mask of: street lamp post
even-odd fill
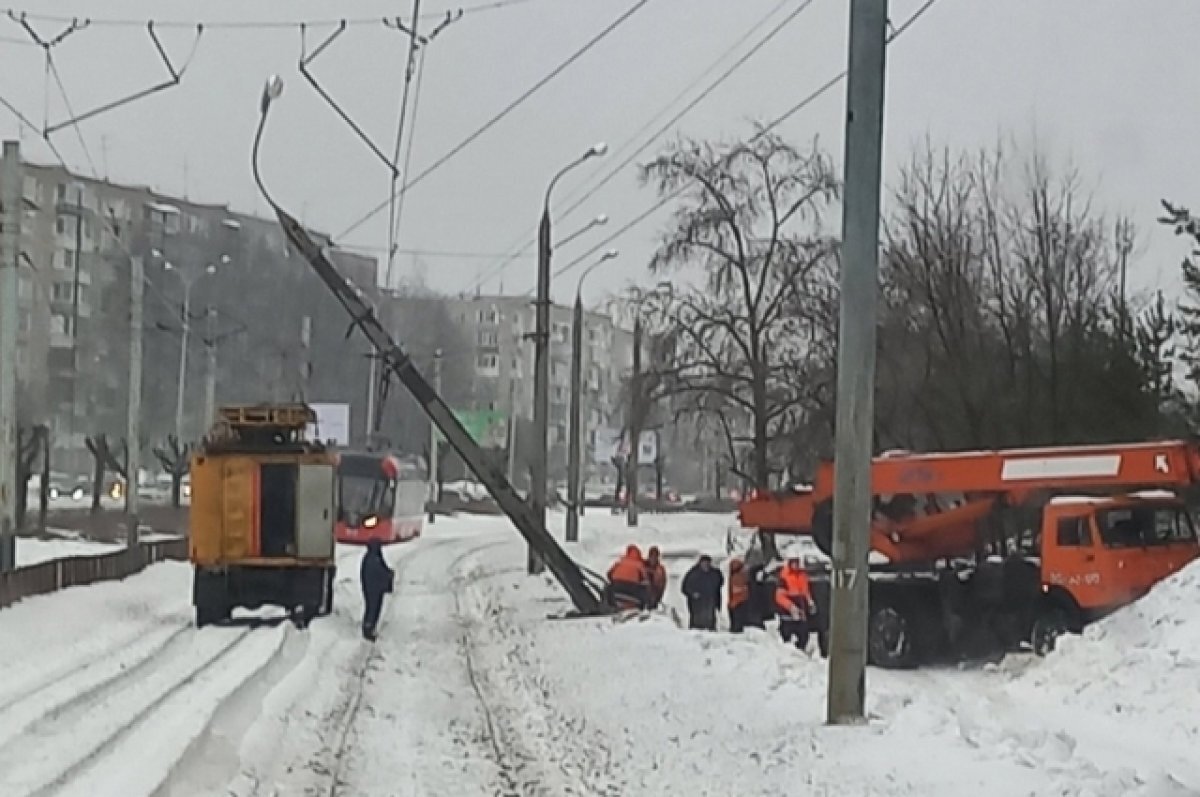
[[[549,361],[548,356],[549,340],[551,233],[550,201],[553,190],[560,179],[570,171],[593,157],[602,156],[607,152],[607,144],[600,143],[590,148],[578,158],[558,171],[551,180],[545,192],[538,239],[538,271],[535,322],[535,384],[534,419],[535,433],[533,479],[530,492],[533,512],[542,528],[546,527],[547,432],[549,409]],[[540,573],[543,565],[530,548],[527,559],[527,570],[531,573]]]
[[[582,442],[581,396],[582,390],[582,337],[583,319],[582,288],[584,280],[595,269],[605,262],[618,256],[618,249],[610,249],[582,273],[578,281],[573,314],[569,444],[567,517],[566,522],[566,539],[569,543],[578,541],[579,529],[579,517],[582,512],[584,493],[581,476]]]
[[[182,325],[174,427],[176,439],[182,444],[184,439],[183,434],[188,348],[191,329],[191,293],[194,286],[203,276],[216,274],[216,265],[208,264],[203,271],[190,277],[166,260],[163,270],[177,274],[183,287]],[[223,264],[229,263],[229,257],[225,255],[220,259]]]
[[[600,143],[594,146],[558,171],[546,188],[546,195],[541,204],[541,222],[538,228],[538,299],[536,303],[534,342],[533,404],[534,450],[533,484],[528,491],[533,505],[533,512],[542,528],[546,528],[546,428],[550,415],[550,322],[550,264],[551,248],[550,197],[559,181],[568,172],[591,158],[604,155],[609,145]],[[530,548],[526,565],[529,573],[541,573],[542,563]]]

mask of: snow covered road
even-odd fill
[[[230,795],[234,797],[480,795],[624,795],[933,794],[1175,797],[1200,794],[1196,676],[1200,674],[1200,571],[1194,568],[1046,661],[1014,656],[998,667],[869,673],[870,726],[847,730],[823,726],[825,663],[787,648],[770,633],[725,634],[684,631],[666,614],[618,624],[609,619],[547,620],[566,600],[549,578],[524,575],[524,545],[500,518],[440,519],[421,540],[386,551],[398,574],[374,645],[359,636],[358,548],[340,549],[335,612],[304,631],[270,620],[199,630],[191,627],[189,568],[163,563],[123,582],[74,589],[22,602],[0,613],[0,795]],[[722,557],[727,518],[650,517],[631,539],[663,547],[671,575],[668,604],[679,610],[678,578],[701,549]],[[585,517],[583,542],[569,547],[580,562],[601,570],[632,537],[620,518]]]

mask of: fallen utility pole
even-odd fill
[[[887,0],[851,0],[849,45],[839,333],[837,375],[836,444],[831,590],[831,613],[827,721],[831,724],[855,724],[864,720],[870,535],[871,469],[873,438],[876,344],[875,331],[878,284],[878,247],[887,11]]]
[[[345,279],[300,224],[280,207],[274,206],[276,215],[288,240],[310,265],[351,316],[353,325],[360,329],[378,353],[381,367],[392,373],[409,391],[467,466],[486,488],[534,552],[546,565],[567,592],[577,610],[585,614],[598,614],[607,611],[602,596],[602,586],[591,581],[538,521],[537,515],[513,488],[508,480],[474,441],[443,399],[417,370],[411,358],[384,328],[361,292]]]

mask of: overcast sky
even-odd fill
[[[889,51],[885,167],[889,176],[921,137],[968,148],[988,145],[1001,131],[1039,140],[1053,159],[1078,165],[1104,208],[1133,216],[1145,239],[1133,278],[1136,285],[1174,288],[1182,245],[1153,225],[1161,196],[1200,205],[1200,110],[1195,101],[1194,61],[1200,2],[1190,0],[941,0]],[[478,257],[420,256],[430,286],[447,291],[466,290],[534,230],[547,180],[556,170],[600,139],[616,151],[780,0],[652,0],[551,84],[408,194],[400,243],[406,249],[472,253]],[[317,96],[297,70],[301,34],[295,29],[206,29],[181,86],[87,122],[80,128],[99,170],[112,179],[263,212],[248,166],[262,80],[275,71],[287,85],[268,130],[263,169],[276,197],[313,226],[337,235],[387,196],[389,178],[385,168]],[[467,13],[429,46],[415,138],[413,174],[430,164],[632,5],[635,0],[528,0],[505,8]],[[142,27],[98,24],[101,19],[210,21],[367,19],[410,12],[410,1],[353,0],[326,2],[186,2],[53,0],[18,6],[30,14],[96,16],[94,25],[67,38],[52,51],[74,109],[79,112],[162,80],[165,73]],[[743,134],[752,119],[772,119],[844,68],[848,0],[813,0],[812,5],[678,125],[677,133],[703,138]],[[311,67],[329,91],[387,152],[393,148],[406,38],[375,22],[351,26]],[[48,93],[51,124],[68,115],[54,85],[46,93],[43,56],[16,22],[0,21],[0,93],[41,126]],[[590,277],[587,297],[594,302],[644,274],[663,217],[658,215],[613,242],[623,254]],[[629,169],[569,216],[556,218],[559,239],[598,213],[608,213],[610,232],[655,202]],[[799,142],[815,136],[841,161],[844,83],[791,119],[783,132]],[[386,211],[342,242],[383,249],[387,240]],[[561,208],[616,157],[568,176],[555,194]],[[501,272],[507,293],[533,285],[532,251]],[[88,161],[72,129],[54,135],[68,163],[88,172]],[[178,64],[192,47],[193,31],[163,28],[161,37]],[[593,229],[556,254],[556,266],[577,257],[607,233]],[[44,162],[52,158],[35,133],[23,135],[26,157]],[[891,17],[897,25],[923,0],[892,0]],[[749,41],[753,42],[801,1],[791,0]],[[556,299],[569,299],[576,282],[566,277],[555,286]],[[423,0],[422,13],[454,8],[445,0]],[[18,134],[18,123],[8,114],[1,116],[5,138]],[[51,39],[63,26],[35,21],[40,34]],[[315,26],[308,31],[310,47],[331,29]],[[397,265],[411,275],[415,258],[405,255]],[[494,277],[483,290],[501,287]]]

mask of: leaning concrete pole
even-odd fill
[[[18,452],[16,403],[18,312],[18,268],[20,248],[21,210],[21,168],[19,142],[5,141],[3,145],[3,160],[0,164],[0,202],[3,206],[2,227],[0,234],[0,573],[15,568],[15,552],[17,489],[16,469]]]

